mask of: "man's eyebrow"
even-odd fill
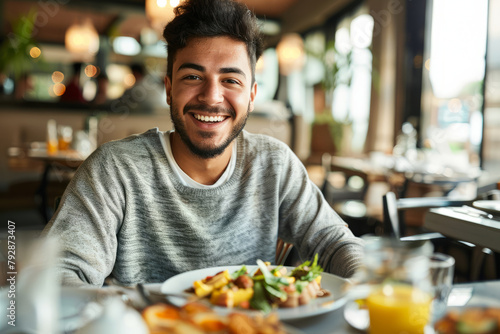
[[[194,63],[183,63],[183,64],[179,66],[178,71],[179,71],[183,69],[193,69],[201,72],[205,72],[205,67]],[[244,71],[237,67],[224,67],[219,70],[219,73],[223,74],[230,73],[234,73],[239,74],[246,78],[246,73],[245,75]]]
[[[236,67],[228,67],[226,68],[221,68],[219,71],[219,73],[225,74],[226,73],[234,73],[239,74],[246,78],[246,76],[244,72],[240,69]]]
[[[183,63],[183,64],[179,66],[178,71],[184,69],[193,69],[198,71],[203,72],[205,71],[205,67],[202,66],[194,63]]]

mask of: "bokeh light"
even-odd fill
[[[124,83],[126,87],[131,87],[135,84],[136,80],[135,76],[131,73],[127,74],[126,74],[124,78]]]
[[[52,81],[55,83],[61,83],[64,79],[64,74],[62,72],[58,71],[54,71],[52,74]]]
[[[66,86],[64,84],[60,83],[55,83],[53,87],[53,91],[56,96],[62,96],[64,93],[66,89]]]
[[[98,70],[97,70],[96,66],[90,64],[85,67],[85,71],[84,71],[87,77],[93,77],[97,74]]]
[[[29,52],[30,56],[35,59],[37,58],[41,55],[41,51],[40,48],[36,47],[32,47]]]

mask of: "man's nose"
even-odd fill
[[[223,87],[220,86],[220,83],[215,80],[207,80],[203,86],[201,91],[199,95],[199,100],[204,103],[208,105],[215,105],[223,102],[224,98],[222,93]]]

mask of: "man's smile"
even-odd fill
[[[206,116],[198,114],[193,114],[194,118],[202,122],[211,123],[216,123],[224,121],[225,119],[229,117],[230,116],[223,116],[219,115],[213,116]]]

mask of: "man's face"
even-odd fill
[[[253,103],[256,93],[256,83],[252,83],[252,75],[248,56],[245,44],[227,37],[212,37],[208,38],[192,38],[186,47],[178,51],[173,62],[172,79],[165,77],[167,101],[171,107],[171,116],[177,133],[181,138],[184,144],[195,154],[203,158],[210,158],[221,154],[231,143],[244,127],[249,112],[253,111]]]

